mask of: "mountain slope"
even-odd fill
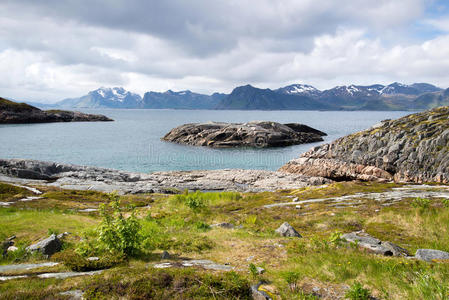
[[[90,92],[86,95],[79,98],[64,99],[56,104],[60,107],[81,108],[140,108],[142,101],[140,95],[129,92],[120,87],[116,87],[112,88],[100,88],[96,90]]]
[[[163,109],[213,109],[218,103],[225,95],[223,94],[216,93],[211,96],[202,94],[194,93],[188,90],[184,91],[176,92],[169,90],[163,93],[155,92],[149,92],[145,93],[142,103],[142,108]]]
[[[307,110],[328,109],[337,108],[330,105],[327,105],[307,96],[281,93],[268,89],[260,89],[249,85],[234,88],[231,94],[226,97],[217,105],[216,109],[247,110],[261,110],[259,109],[268,110]]]

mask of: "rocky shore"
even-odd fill
[[[293,145],[323,141],[322,136],[326,135],[325,133],[305,125],[296,123],[282,124],[274,122],[262,121],[254,121],[246,123],[219,123],[217,122],[185,124],[173,129],[162,138],[162,140],[181,144],[197,146],[205,146],[218,148],[235,147],[256,147],[260,148],[288,146]]]
[[[113,120],[103,115],[93,114],[87,114],[75,111],[53,110],[44,111],[30,105],[23,103],[17,103],[6,99],[0,98],[0,124],[42,123],[59,122],[74,122],[97,121],[113,121]]]
[[[409,115],[396,120],[386,120],[367,130],[346,136],[331,143],[316,147],[305,153],[299,158],[291,161],[279,169],[279,171],[312,176],[321,176],[333,180],[355,180],[410,182],[420,183],[429,182],[449,183],[449,107],[441,107],[428,111]]]
[[[104,191],[108,192],[117,191],[121,193],[149,193],[153,192],[172,193],[180,192],[186,189],[190,190],[213,191],[231,190],[245,192],[273,191],[281,189],[295,189],[313,185],[322,185],[332,181],[318,177],[313,177],[296,174],[289,174],[280,172],[261,170],[252,170],[230,169],[221,170],[156,172],[148,174],[129,172],[103,168],[62,164],[32,160],[14,159],[0,159],[0,181],[27,183],[35,183],[41,185],[55,186],[68,189]]]

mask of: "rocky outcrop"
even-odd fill
[[[215,122],[186,124],[173,129],[161,139],[162,140],[181,144],[197,146],[204,146],[220,148],[231,147],[259,147],[257,148],[288,146],[293,145],[323,141],[322,136],[327,134],[306,125],[294,123],[286,124],[264,121],[254,121],[246,123],[219,123]]]
[[[59,252],[62,248],[62,243],[55,234],[52,234],[51,236],[41,241],[26,248],[26,250],[31,252],[38,251],[42,253],[44,255],[50,256],[57,252]]]
[[[9,124],[32,123],[68,122],[97,121],[113,121],[113,120],[103,115],[91,114],[87,114],[79,112],[59,110],[52,110],[44,111],[30,105],[23,103],[18,103],[1,98],[0,99],[0,124]]]
[[[431,249],[419,249],[416,251],[415,258],[417,259],[430,262],[434,260],[449,260],[449,253],[444,251],[437,250]]]
[[[322,185],[331,181],[320,177],[312,177],[296,174],[288,174],[274,171],[230,169],[221,170],[156,172],[148,174],[129,172],[103,168],[62,164],[32,160],[14,159],[0,159],[0,174],[10,177],[9,181],[14,182],[14,178],[21,178],[20,183],[26,183],[35,180],[40,180],[38,184],[61,187],[69,189],[92,190],[111,192],[115,190],[121,193],[144,193],[159,192],[166,193],[183,191],[185,189],[191,190],[214,191],[228,190],[241,191],[272,191],[282,189],[295,189],[313,185]]]
[[[284,222],[279,228],[275,230],[275,232],[282,236],[287,237],[297,237],[301,238],[302,237],[288,222]]]
[[[382,255],[387,256],[399,256],[406,257],[410,255],[407,250],[397,245],[387,241],[382,241],[376,238],[375,238],[364,232],[353,232],[351,233],[343,234],[342,237],[343,240],[356,244],[357,246],[366,250],[373,253]]]
[[[291,161],[281,167],[280,171],[313,176],[321,176],[335,180],[369,180],[407,182],[414,182],[418,183],[431,182],[449,183],[449,107],[441,107],[428,111],[414,114],[395,120],[386,120],[367,130],[341,138],[331,143],[316,147],[305,153],[299,158]]]

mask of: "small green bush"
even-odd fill
[[[442,203],[444,207],[449,208],[449,198],[446,198],[442,200]]]
[[[255,265],[252,263],[250,263],[249,266],[249,271],[252,277],[255,279],[257,278],[259,274],[258,275],[258,271],[256,265]]]
[[[419,198],[416,198],[412,201],[411,206],[415,208],[419,208],[424,210],[430,208],[431,200],[427,198],[423,198],[417,197]]]
[[[128,256],[137,254],[140,249],[142,239],[140,233],[141,225],[134,214],[134,209],[129,217],[125,217],[120,206],[119,196],[113,192],[110,196],[109,211],[106,205],[102,204],[100,206],[100,212],[102,220],[98,228],[98,242],[108,251],[122,253]]]
[[[363,285],[359,282],[355,282],[346,293],[345,296],[346,299],[355,300],[367,300],[371,299],[371,295],[369,290],[363,287]]]

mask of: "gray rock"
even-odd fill
[[[71,234],[68,232],[64,232],[62,233],[57,235],[57,238],[61,240],[62,239],[63,239],[67,236]]]
[[[161,259],[169,259],[170,258],[170,254],[166,251],[163,251],[161,255]]]
[[[88,257],[87,260],[90,261],[98,261],[101,259],[98,257]]]
[[[259,290],[259,287],[264,283],[260,282],[258,284],[254,285],[251,286],[251,288],[252,298],[255,300],[272,300],[272,299],[265,291],[261,290]]]
[[[69,297],[70,300],[80,300],[84,299],[83,296],[83,291],[81,290],[70,290],[72,291],[68,291],[59,293],[61,296],[65,296]]]
[[[415,258],[417,259],[430,262],[433,260],[449,260],[449,253],[444,251],[437,250],[431,249],[419,249],[416,251]]]
[[[161,139],[161,140],[183,144],[197,146],[205,146],[218,148],[239,147],[255,147],[260,148],[286,146],[322,141],[322,136],[326,134],[308,126],[294,123],[290,124],[282,124],[274,122],[264,121],[255,121],[246,123],[218,123],[214,122],[206,123],[198,123],[186,124],[173,129]]]
[[[256,268],[258,274],[262,274],[265,273],[265,269],[261,267],[256,267]]]
[[[218,227],[228,229],[233,229],[235,226],[233,224],[225,222],[221,222],[223,223],[219,223],[210,225],[210,227]]]
[[[59,252],[62,248],[62,244],[55,234],[52,234],[51,236],[41,241],[26,248],[26,250],[31,251],[29,252],[37,251],[41,252],[44,255],[50,256],[57,252]]]
[[[449,152],[446,147],[449,141],[449,106],[445,106],[414,114],[395,120],[382,123],[373,128],[338,139],[329,144],[325,144],[312,149],[281,167],[280,171],[312,176],[320,176],[334,180],[394,181],[401,182],[413,182],[417,183],[430,182],[449,183]]]
[[[302,237],[288,222],[284,222],[279,228],[274,231],[284,237]]]
[[[342,238],[348,242],[356,243],[360,247],[366,249],[371,252],[387,256],[410,256],[407,250],[397,245],[387,241],[384,242],[367,234],[363,232],[353,232],[351,233],[343,234]]]

